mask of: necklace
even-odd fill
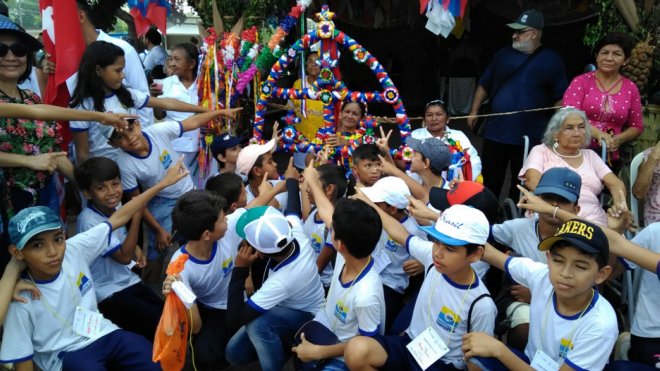
[[[566,155],[559,153],[555,147],[553,145],[552,149],[555,154],[562,158],[565,158],[572,159],[581,157],[582,155],[581,149],[578,148],[578,150],[577,154],[573,155]]]

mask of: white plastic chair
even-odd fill
[[[633,159],[630,165],[630,182],[629,186],[630,202],[631,213],[633,214],[634,221],[636,225],[640,226],[639,215],[639,202],[634,196],[632,192],[633,186],[636,180],[638,173],[639,167],[643,161],[644,153],[640,151]]]

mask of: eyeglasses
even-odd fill
[[[28,53],[28,49],[26,45],[22,44],[16,43],[9,45],[0,43],[0,59],[6,56],[10,50],[15,57],[25,57]]]
[[[526,28],[528,29],[518,30],[514,30],[513,33],[514,35],[519,36],[528,32],[533,31],[533,29],[531,28]]]

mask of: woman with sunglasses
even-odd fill
[[[421,128],[414,130],[411,134],[412,138],[423,140],[432,137],[438,137],[452,149],[452,154],[459,152],[467,154],[463,156],[459,155],[453,156],[451,168],[459,167],[463,170],[463,174],[467,180],[482,182],[481,171],[481,160],[476,150],[466,135],[460,130],[451,129],[448,125],[450,118],[446,103],[442,100],[438,99],[430,101],[426,104],[423,123]]]
[[[1,266],[8,260],[6,254],[8,245],[7,220],[17,212],[27,207],[38,205],[48,206],[59,215],[60,204],[53,172],[57,171],[73,180],[73,167],[65,152],[60,152],[59,145],[61,139],[57,124],[51,121],[9,118],[0,118],[0,195],[0,213],[4,231],[0,240]],[[33,91],[21,89],[17,86],[30,75],[34,61],[34,53],[43,46],[20,27],[4,16],[0,15],[0,103],[8,103],[34,105],[42,103],[40,99]]]

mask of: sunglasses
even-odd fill
[[[28,49],[26,45],[18,43],[16,43],[9,45],[0,43],[0,58],[5,57],[11,49],[12,54],[16,57],[25,57],[28,53]]]

